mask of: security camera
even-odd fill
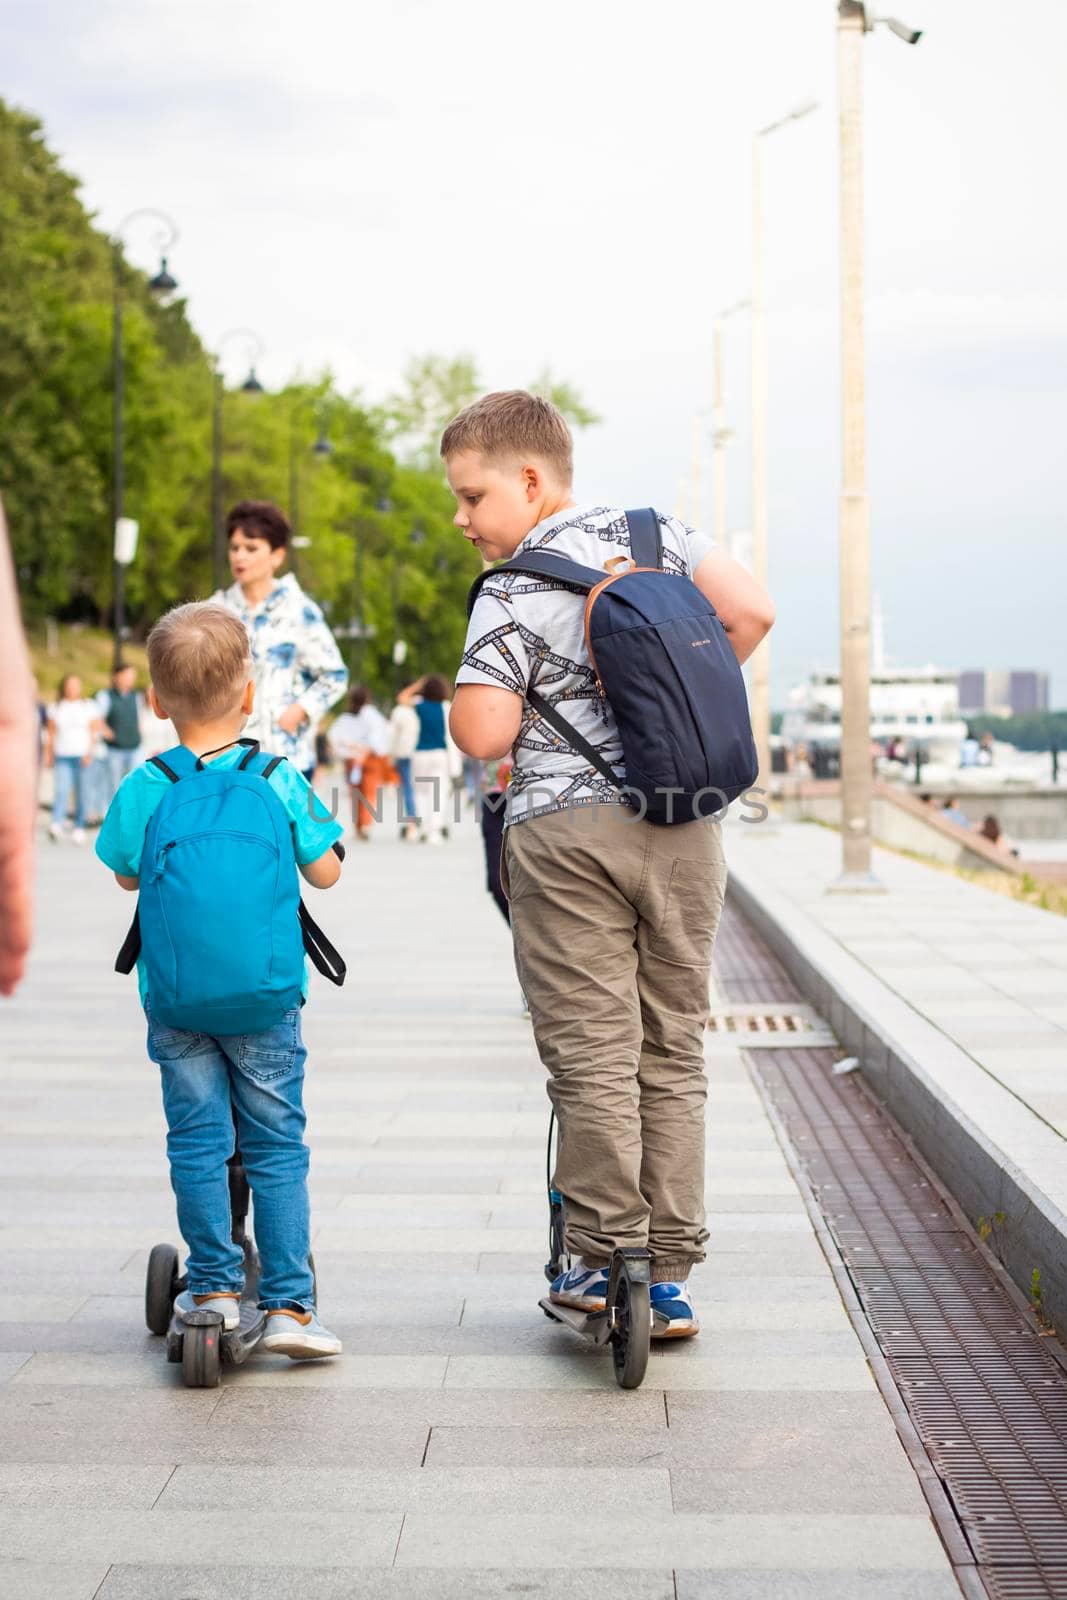
[[[922,36],[922,30],[913,29],[895,18],[877,19],[885,22],[886,26],[898,37],[908,44],[913,45],[917,44]]]

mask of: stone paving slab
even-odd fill
[[[293,1511],[282,1516],[245,1505],[238,1517],[230,1509],[82,1509],[67,1505],[62,1514],[63,1554],[75,1563],[120,1562],[150,1565],[169,1562],[176,1550],[195,1550],[201,1564],[232,1563],[238,1566],[270,1563],[306,1568],[334,1565],[383,1568],[392,1567],[403,1520],[399,1513]],[[51,1507],[43,1510],[5,1509],[3,1521],[4,1549],[10,1560],[42,1560],[54,1554],[57,1535],[57,1511]]]
[[[225,1595],[227,1600],[339,1600],[508,1600],[512,1595],[531,1600],[665,1600],[675,1600],[674,1579],[670,1571],[629,1573],[616,1566],[565,1574],[529,1568],[510,1569],[505,1579],[499,1570],[486,1571],[433,1569],[362,1573],[349,1569],[311,1570],[265,1565],[254,1568],[187,1566],[152,1567],[116,1565],[98,1591],[86,1596],[87,1600],[191,1600],[207,1593]],[[82,1600],[81,1590],[68,1599]],[[931,1590],[929,1600],[942,1600]],[[916,1591],[914,1600],[928,1600]],[[52,1600],[41,1591],[39,1600]]]
[[[940,1600],[959,1600],[960,1591],[953,1576],[943,1573],[895,1573],[890,1576],[878,1571],[858,1569],[847,1575],[819,1572],[775,1571],[756,1575],[728,1573],[719,1571],[689,1572],[682,1570],[676,1573],[676,1600],[764,1600],[768,1595],[777,1600]]]
[[[938,1600],[953,1583],[921,1497],[774,1136],[735,1047],[709,1051],[708,1186],[712,1246],[694,1281],[706,1328],[699,1342],[655,1351],[644,1388],[625,1394],[613,1382],[610,1359],[543,1319],[545,1080],[520,1008],[505,929],[483,889],[477,835],[462,828],[446,850],[406,851],[384,834],[351,856],[340,886],[321,902],[322,922],[349,959],[350,983],[340,994],[315,980],[305,1020],[315,1240],[325,1316],[347,1340],[342,1362],[306,1366],[258,1356],[211,1392],[185,1391],[142,1322],[144,1264],[152,1242],[177,1239],[164,1154],[157,1071],[147,1062],[133,988],[109,970],[129,906],[86,853],[42,851],[40,937],[26,988],[0,1012],[0,1274],[10,1317],[0,1321],[0,1544],[21,1600],[184,1600],[220,1592],[232,1600],[451,1600],[494,1600],[511,1593],[556,1600],[811,1596],[837,1600],[837,1581],[874,1600]],[[578,1564],[559,1529],[575,1504],[589,1512]]]
[[[816,1571],[853,1570],[858,1549],[867,1571],[944,1571],[944,1551],[926,1515],[765,1515],[675,1514],[669,1518],[637,1508],[628,1517],[605,1517],[584,1525],[581,1540],[567,1540],[567,1563],[576,1568],[606,1565],[623,1554],[627,1567],[771,1570],[785,1566]],[[406,1517],[395,1565],[457,1567],[476,1565],[505,1569],[519,1563],[558,1565],[559,1512],[551,1516],[519,1515],[487,1518],[447,1517],[416,1513]]]
[[[4,1560],[4,1579],[11,1584],[11,1592],[21,1600],[95,1600],[108,1576],[109,1565],[106,1561],[91,1564],[59,1563],[44,1561]]]
[[[583,1469],[529,1468],[416,1468],[401,1472],[367,1472],[354,1469],[325,1468],[312,1476],[300,1467],[255,1468],[237,1475],[227,1468],[196,1465],[180,1466],[160,1489],[159,1507],[255,1507],[288,1510],[429,1512],[477,1516],[521,1512],[555,1512],[565,1505],[579,1504],[588,1516],[627,1515],[637,1503],[664,1515],[672,1511],[672,1482],[667,1467],[645,1469],[592,1466]]]

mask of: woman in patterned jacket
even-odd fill
[[[227,518],[228,555],[235,583],[213,596],[239,616],[248,631],[256,688],[254,709],[243,733],[260,741],[262,749],[285,756],[311,782],[315,768],[315,726],[347,690],[348,673],[320,607],[306,596],[293,573],[276,576],[285,560],[291,529],[279,507],[266,501],[243,501],[233,507]]]

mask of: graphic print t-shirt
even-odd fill
[[[624,784],[626,780],[616,722],[598,691],[584,636],[585,591],[566,589],[558,580],[508,572],[486,579],[472,613],[457,683],[501,687],[523,695],[533,687],[595,747]],[[508,825],[569,807],[617,800],[617,791],[526,702],[513,755],[514,765],[506,816]],[[515,559],[538,549],[569,558],[579,564],[602,570],[612,557],[630,554],[628,530],[623,510],[599,507],[568,509],[537,525],[517,548]],[[664,569],[690,577],[714,547],[711,537],[692,530],[676,518],[659,515]]]

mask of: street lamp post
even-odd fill
[[[748,300],[741,300],[722,311],[713,319],[713,445],[712,466],[713,534],[716,546],[726,552],[728,539],[725,465],[726,448],[733,436],[732,431],[726,426],[723,369],[723,336],[725,323],[732,315],[748,306]]]
[[[391,594],[393,629],[394,698],[400,687],[400,669],[406,658],[406,642],[400,638],[400,623],[399,612],[400,598],[399,587],[400,565],[400,548],[394,546],[391,575]],[[409,533],[409,543],[415,549],[425,542],[426,536],[425,530],[416,525]]]
[[[838,0],[838,49],[842,471],[839,511],[840,660],[842,700],[840,744],[842,871],[832,888],[843,890],[881,889],[871,870],[871,805],[873,781],[870,748],[870,585],[869,506],[866,488],[863,239],[863,104],[862,51],[864,35],[879,20],[907,42],[915,44],[921,35],[894,19],[873,19],[859,0]]]
[[[264,348],[263,342],[255,332],[246,328],[236,328],[225,332],[217,342],[213,375],[212,478],[212,564],[214,589],[225,588],[226,562],[226,542],[224,522],[222,461],[223,457],[223,407],[225,388],[221,364],[222,351],[228,342],[241,339],[249,350],[249,372],[240,387],[242,392],[252,394],[263,393],[263,386],[256,374],[255,365],[262,355]]]
[[[817,110],[816,102],[807,102],[757,132],[752,139],[752,209],[750,321],[751,359],[751,543],[753,576],[760,585],[767,586],[767,364],[764,272],[763,143],[772,134]],[[770,775],[770,636],[764,639],[750,658],[750,708],[759,769],[758,784],[767,788]]]
[[[125,521],[124,425],[124,362],[122,276],[124,234],[133,223],[144,218],[152,218],[161,228],[158,243],[160,251],[160,268],[148,284],[149,290],[163,300],[177,289],[177,282],[169,272],[166,253],[178,239],[178,229],[165,214],[150,208],[141,208],[129,214],[119,225],[111,240],[113,304],[112,342],[113,434],[112,498],[114,550],[113,571],[113,667],[120,666],[125,632],[125,562],[119,559],[119,527]]]

